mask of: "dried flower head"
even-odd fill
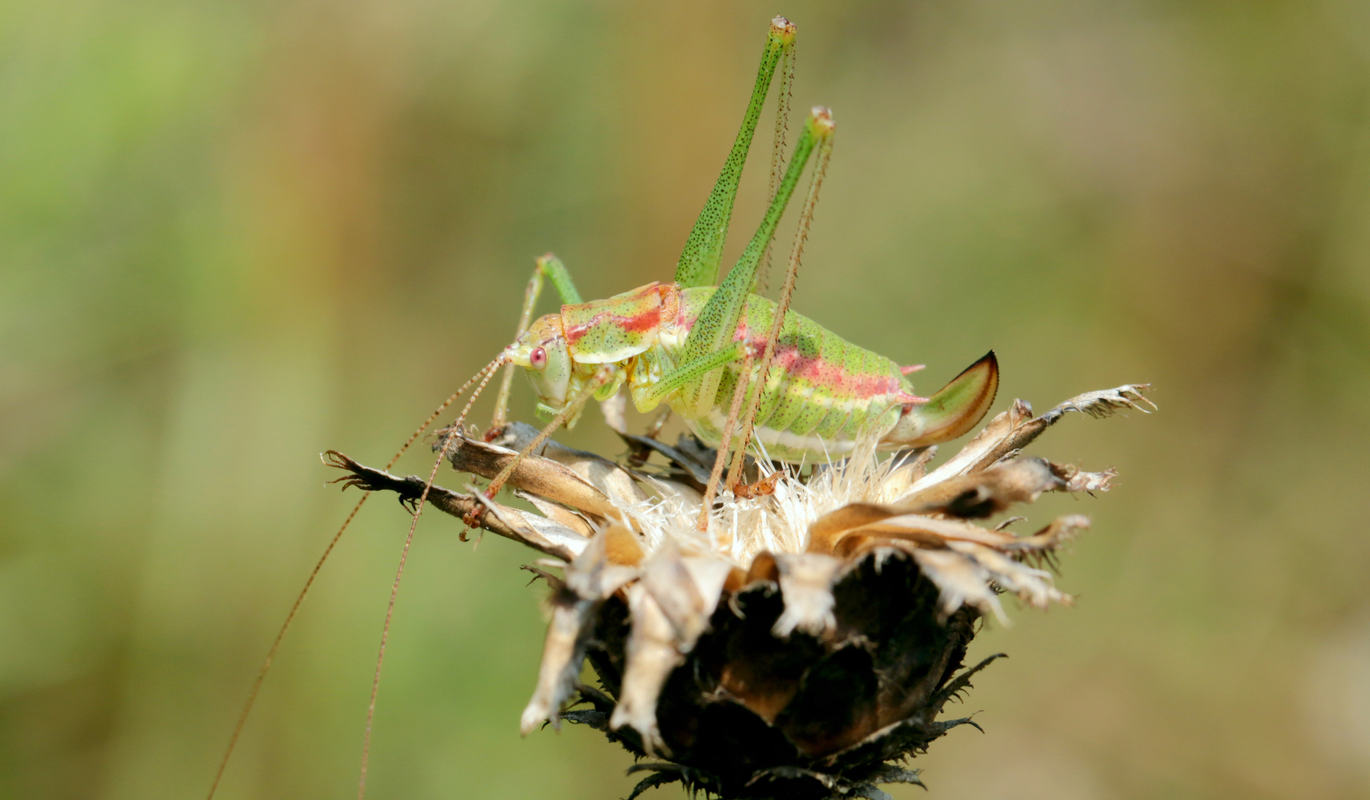
[[[1082,515],[1063,516],[1027,535],[1017,535],[989,520],[1046,492],[1107,491],[1114,472],[1089,472],[1022,453],[1027,444],[1071,410],[1102,418],[1120,409],[1149,410],[1145,385],[1129,385],[1074,397],[1039,417],[1021,400],[994,418],[953,456],[931,469],[935,448],[878,458],[873,446],[859,447],[849,459],[806,470],[755,464],[764,489],[745,497],[725,492],[711,505],[706,532],[695,526],[714,454],[689,437],[674,445],[623,434],[635,451],[628,465],[549,442],[516,463],[509,482],[532,511],[433,486],[427,502],[545,554],[531,569],[552,585],[551,616],[537,682],[520,724],[524,732],[565,719],[594,726],[635,754],[653,759],[634,768],[650,772],[633,793],[674,781],[728,798],[880,796],[879,783],[918,782],[918,773],[900,765],[964,719],[939,719],[943,707],[989,659],[965,670],[961,661],[982,617],[1005,618],[999,595],[1009,592],[1034,607],[1070,602],[1047,571],[1060,544],[1089,525]],[[536,431],[514,423],[493,444],[466,438],[448,454],[457,470],[488,478],[500,472]],[[348,485],[395,492],[412,504],[423,494],[424,480],[390,475],[330,451],[329,462],[348,471]],[[597,688],[579,682],[586,661],[599,679]]]

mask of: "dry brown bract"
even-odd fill
[[[1122,409],[1151,410],[1144,384],[1078,395],[1039,417],[1018,400],[943,464],[929,471],[934,448],[881,460],[867,447],[845,462],[810,470],[806,478],[785,469],[769,494],[745,498],[720,495],[706,533],[694,529],[712,453],[688,439],[675,446],[625,437],[666,457],[669,467],[635,469],[551,442],[519,464],[510,481],[533,512],[434,486],[428,501],[443,511],[465,517],[485,507],[480,526],[545,553],[535,570],[553,586],[550,622],[535,691],[521,719],[524,733],[562,718],[593,725],[634,753],[661,759],[638,767],[652,772],[633,793],[672,780],[728,798],[883,796],[876,783],[919,781],[898,763],[965,719],[937,721],[941,708],[984,663],[960,672],[967,645],[982,615],[1005,619],[998,595],[1007,591],[1036,607],[1070,602],[1047,571],[1058,545],[1089,525],[1085,516],[1067,515],[1023,537],[983,521],[1049,491],[1105,492],[1114,472],[1088,472],[1021,453],[1024,447],[1071,410],[1101,417]],[[466,440],[450,456],[456,469],[489,479],[533,436],[529,426],[513,425],[499,445]],[[346,484],[395,492],[412,504],[424,482],[367,468],[331,450],[328,461],[350,472]],[[587,658],[603,689],[577,681]]]

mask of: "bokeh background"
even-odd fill
[[[982,675],[965,707],[987,733],[959,728],[917,761],[936,797],[1363,797],[1370,793],[1370,542],[1365,491],[1370,340],[1370,6],[1356,0],[1194,2],[680,3],[199,1],[0,3],[0,796],[67,798],[201,797],[265,649],[314,560],[355,499],[328,486],[316,453],[330,446],[381,463],[439,399],[493,356],[511,333],[534,255],[555,249],[591,298],[666,278],[738,124],[770,15],[783,11],[800,26],[796,113],[818,101],[833,106],[840,132],[795,306],[852,339],[946,378],[992,346],[1004,367],[999,409],[1015,396],[1044,408],[1079,391],[1150,380],[1160,412],[1101,421],[1073,417],[1041,441],[1043,453],[1122,474],[1109,496],[1059,499],[1038,512],[1089,512],[1096,524],[1065,559],[1061,582],[1080,602],[1045,614],[1014,606],[1015,625],[985,631],[973,655],[1012,654]],[[627,794],[629,757],[583,729],[516,734],[541,647],[540,594],[517,568],[533,555],[499,539],[463,545],[450,521],[432,515],[419,530],[397,610],[376,719],[370,797],[609,798]],[[373,502],[340,545],[286,642],[218,796],[226,799],[345,796],[354,791],[375,648],[407,518],[393,503]],[[759,135],[729,252],[739,251],[762,209],[769,145]],[[595,411],[567,440],[615,451]],[[423,473],[431,462],[417,451],[400,468]],[[521,382],[516,412],[532,409]]]

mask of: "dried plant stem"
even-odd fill
[[[386,491],[395,493],[401,503],[412,506],[422,494],[425,486],[423,479],[417,476],[399,477],[387,471],[367,466],[339,452],[330,450],[325,453],[325,463],[351,473],[337,481],[345,487],[356,487],[368,493]],[[487,508],[475,496],[450,490],[434,484],[429,489],[427,503],[434,508],[459,519],[476,518],[476,527],[526,545],[527,537],[496,515],[477,513]]]

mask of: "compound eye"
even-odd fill
[[[538,347],[533,350],[530,354],[530,363],[533,368],[541,370],[546,366],[547,360],[546,354],[544,348]]]

